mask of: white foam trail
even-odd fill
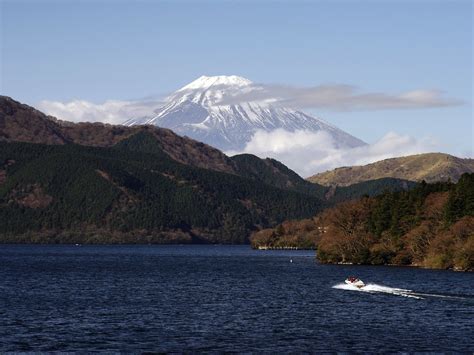
[[[394,288],[386,286],[374,284],[368,284],[361,288],[351,285],[343,283],[333,286],[333,288],[354,291],[372,293],[382,293],[395,295],[412,298],[419,299],[424,299],[418,295],[411,290],[398,288]]]
[[[416,292],[408,289],[394,288],[386,286],[375,284],[368,284],[361,288],[352,285],[341,283],[333,286],[333,288],[351,291],[354,291],[370,293],[379,293],[388,294],[412,298],[417,299],[423,299],[433,297],[446,299],[459,300],[467,300],[474,301],[474,295],[459,295],[439,294]]]

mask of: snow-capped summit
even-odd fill
[[[167,98],[167,101],[175,103],[189,101],[201,105],[210,109],[217,106],[226,106],[224,101],[246,92],[254,90],[253,84],[250,80],[237,76],[232,76],[202,76],[194,81],[178,90]]]
[[[231,76],[227,76],[221,75],[223,76],[202,76],[197,79],[189,84],[178,90],[178,92],[189,90],[203,89],[207,89],[213,86],[221,85],[228,86],[242,87],[251,85],[252,83],[251,81],[245,78],[233,75]]]
[[[257,130],[271,131],[280,128],[293,132],[298,130],[317,131],[324,131],[331,135],[338,147],[354,147],[364,145],[364,142],[329,124],[320,119],[316,118],[297,110],[276,104],[279,98],[259,98],[263,87],[253,84],[249,79],[234,76],[202,76],[169,96],[163,106],[157,110],[153,116],[126,121],[124,125],[150,124],[171,129],[179,134],[188,136],[218,148],[224,151],[234,150],[242,150],[251,139]]]

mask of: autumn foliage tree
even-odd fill
[[[474,174],[464,174],[457,184],[444,183],[430,184],[423,183],[413,190],[393,193],[387,193],[375,198],[366,198],[355,202],[343,203],[323,213],[327,229],[318,246],[319,261],[328,263],[339,262],[347,262],[361,264],[383,264],[416,265],[434,268],[452,268],[464,270],[474,270]]]

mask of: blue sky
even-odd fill
[[[347,84],[359,87],[361,91],[393,94],[420,89],[440,89],[446,97],[464,101],[462,105],[420,109],[353,111],[311,110],[321,117],[369,143],[374,142],[389,131],[410,135],[417,138],[430,137],[439,142],[438,149],[459,155],[473,155],[472,94],[472,2],[468,0],[372,1],[100,1],[18,1],[1,0],[1,66],[0,93],[33,105],[43,100],[64,101],[79,99],[100,103],[108,99],[126,100],[169,93],[202,75],[240,75],[259,83],[313,86],[324,84]]]

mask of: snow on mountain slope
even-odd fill
[[[358,147],[366,144],[362,141],[320,119],[311,116],[300,111],[277,104],[278,98],[261,100],[251,100],[244,102],[237,100],[234,104],[232,99],[247,94],[249,98],[263,88],[253,84],[250,80],[236,76],[202,76],[169,96],[163,106],[156,111],[154,116],[125,121],[124,125],[150,124],[171,129],[177,133],[206,143],[225,151],[233,150],[237,151],[243,149],[250,140],[257,130],[261,130],[269,132],[279,128],[292,132],[302,130],[314,132],[323,131],[329,134],[334,140],[337,147]]]

